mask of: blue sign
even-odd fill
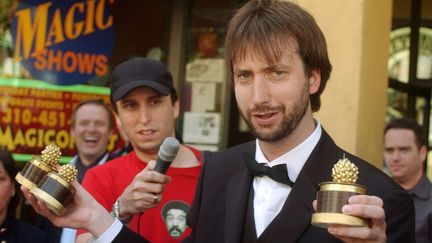
[[[92,79],[108,77],[110,69],[109,62],[114,45],[114,39],[113,18],[109,10],[109,4],[113,4],[113,0],[91,0],[87,1],[71,0],[66,1],[60,0],[49,1],[33,0],[20,0],[14,15],[12,25],[13,49],[14,58],[24,66],[34,78],[54,84],[62,85],[83,84]]]

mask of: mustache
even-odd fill
[[[181,234],[183,232],[176,226],[172,226],[170,230],[169,229],[169,233],[175,232],[175,231]]]
[[[280,105],[281,106],[260,105],[256,105],[253,107],[248,109],[247,112],[250,116],[253,113],[266,113],[279,112],[284,110],[285,109],[284,107]]]

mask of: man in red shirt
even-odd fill
[[[170,137],[175,137],[174,122],[179,113],[179,104],[171,75],[162,63],[149,59],[139,57],[123,62],[113,70],[111,78],[111,100],[115,111],[119,117],[122,129],[128,137],[133,147],[133,151],[102,166],[95,167],[87,172],[82,184],[99,203],[124,223],[128,224],[130,228],[151,242],[178,242],[185,238],[191,231],[187,227],[182,234],[170,235],[165,224],[162,212],[163,207],[173,201],[180,201],[190,206],[194,196],[195,188],[202,165],[200,152],[195,149],[181,145],[177,155],[166,175],[159,174],[147,166],[148,161],[157,159],[159,148],[165,138]],[[92,235],[84,231],[78,231],[77,242],[87,241]]]

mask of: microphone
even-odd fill
[[[172,137],[167,137],[163,142],[160,147],[158,154],[158,156],[154,170],[162,174],[166,174],[166,172],[168,169],[170,165],[175,158],[179,149],[180,144],[179,144],[178,140]]]

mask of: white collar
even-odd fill
[[[268,161],[266,157],[265,157],[259,144],[259,140],[256,138],[256,143],[255,160],[260,163],[268,163],[269,167],[281,164],[287,164],[288,174],[290,179],[295,182],[298,176],[306,161],[310,155],[317,144],[320,138],[322,133],[322,129],[319,122],[316,121],[317,125],[313,132],[301,143],[292,149],[288,151],[284,154],[277,158],[272,161]]]

